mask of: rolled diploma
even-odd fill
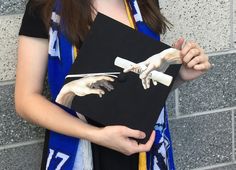
[[[171,76],[155,70],[150,73],[151,75],[151,79],[160,83],[166,86],[170,86],[171,83],[173,79],[173,77]],[[121,57],[116,57],[115,62],[114,60],[114,65],[115,65],[124,69],[128,68],[132,66],[137,63],[134,63],[126,59],[120,58]],[[141,65],[142,70],[145,70],[147,67],[145,65]]]

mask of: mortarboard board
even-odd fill
[[[81,97],[77,96],[73,99],[71,108],[87,117],[90,123],[94,123],[99,126],[116,125],[124,125],[130,128],[137,129],[145,132],[147,137],[139,142],[143,143],[147,142],[163,107],[170,91],[173,83],[169,87],[159,84],[156,86],[152,86],[147,90],[144,89],[138,75],[131,72],[124,74],[122,69],[114,65],[115,58],[118,56],[136,63],[142,62],[151,56],[171,47],[161,42],[159,42],[105,15],[98,13],[90,30],[82,46],[79,51],[79,54],[72,66],[71,70],[69,74],[107,73],[117,72],[121,72],[117,79],[112,83],[114,90],[105,94],[101,99],[96,95],[89,95]],[[164,73],[173,76],[174,80],[179,71],[180,65],[171,65]],[[76,78],[66,78],[65,84],[75,79]]]

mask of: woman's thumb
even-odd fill
[[[171,46],[179,50],[181,50],[185,40],[183,40],[185,39],[181,37],[176,41],[178,42],[176,42]]]

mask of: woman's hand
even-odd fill
[[[206,72],[206,71],[210,69],[212,65],[209,62],[209,57],[206,55],[204,51],[197,43],[193,42],[188,42],[185,44],[184,45],[184,40],[185,39],[181,38],[172,46],[175,48],[181,50],[180,54],[182,59],[182,65],[179,74],[180,79],[184,80],[182,81],[187,81],[192,80],[197,78]]]
[[[132,71],[137,73],[140,74],[140,78],[141,78],[144,89],[146,89],[150,87],[150,83],[151,77],[150,75],[151,71],[156,70],[163,72],[172,64],[182,64],[179,74],[179,77],[181,81],[182,82],[195,79],[202,75],[203,74],[209,69],[213,66],[209,63],[209,59],[202,48],[197,44],[193,42],[189,42],[185,44],[184,45],[184,40],[185,39],[181,38],[172,46],[176,49],[171,48],[164,51],[158,54],[152,56],[143,62],[134,65],[129,68],[125,69],[124,72],[127,72]],[[157,85],[157,82],[153,81],[153,85]],[[145,67],[145,69],[143,69],[143,64]]]
[[[100,129],[98,133],[94,134],[93,138],[96,138],[90,140],[95,143],[106,147],[120,152],[126,155],[131,155],[135,153],[142,152],[146,152],[150,150],[153,144],[155,137],[155,131],[153,131],[150,137],[150,138],[146,144],[140,144],[134,139],[144,139],[146,135],[145,134],[145,133],[138,130],[134,130],[124,126],[108,126],[101,129]]]
[[[56,102],[65,106],[70,107],[73,99],[75,95],[79,96],[83,96],[91,94],[96,94],[100,97],[105,94],[105,91],[100,87],[103,87],[109,91],[113,90],[113,86],[108,82],[112,82],[115,80],[114,79],[108,76],[93,76],[89,77],[84,77],[77,80],[72,81],[63,86],[63,87],[58,95],[56,99]]]

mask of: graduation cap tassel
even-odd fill
[[[146,152],[140,152],[139,155],[139,169],[137,170],[147,170],[147,165],[146,167],[147,163],[146,156]]]

